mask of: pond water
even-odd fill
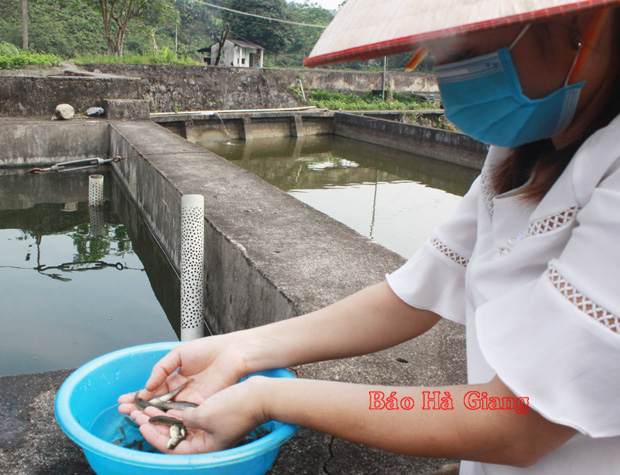
[[[410,257],[428,237],[434,228],[450,216],[480,171],[429,158],[335,136],[334,135],[301,138],[257,139],[250,141],[231,140],[226,142],[197,142],[203,147],[227,159],[302,201],[405,257]]]
[[[173,302],[179,286],[178,279],[135,211],[117,185],[108,183],[108,195],[114,198],[101,209],[88,208],[88,174],[72,173],[54,176],[0,176],[0,375],[38,372],[77,367],[95,357],[121,348],[150,342],[178,340],[175,328],[178,324],[178,305]],[[157,289],[167,287],[173,290],[155,293]],[[105,183],[112,181],[108,175]]]

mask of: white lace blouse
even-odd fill
[[[403,267],[387,277],[388,284],[400,298],[412,306],[433,311],[448,319],[466,324],[469,383],[487,382],[496,375],[518,396],[529,398],[529,405],[547,419],[576,429],[580,433],[529,469],[467,462],[462,463],[461,473],[510,474],[603,474],[620,473],[620,265],[620,117],[588,139],[576,154],[565,171],[540,203],[534,206],[524,204],[513,191],[494,197],[489,184],[488,171],[506,156],[507,149],[491,148],[482,173],[460,204],[454,216],[435,231],[433,235]]]

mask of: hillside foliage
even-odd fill
[[[210,7],[197,0],[157,0],[149,4],[154,7],[136,16],[128,23],[122,46],[122,56],[161,57],[161,51],[173,52],[180,61],[201,60],[197,50],[214,44],[228,23],[231,37],[250,41],[265,48],[265,67],[301,67],[323,29],[292,25],[232,13]],[[92,58],[113,53],[104,25],[98,0],[28,0],[29,36],[29,52],[54,54],[64,59]],[[211,0],[208,2],[236,10],[308,24],[328,26],[334,14],[313,3],[287,2],[283,0]],[[3,14],[0,18],[0,41],[22,46],[22,29],[21,0],[2,0]],[[328,67],[336,69],[379,70],[383,69],[383,59]],[[408,54],[388,58],[388,69],[402,68],[409,58]]]

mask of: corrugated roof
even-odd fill
[[[262,47],[258,45],[248,41],[235,39],[228,39],[234,44],[238,46],[248,48],[263,49]]]
[[[264,48],[251,42],[245,40],[241,40],[229,38],[225,41],[229,41],[233,43],[234,45],[246,48],[257,49],[264,49]],[[215,42],[209,46],[198,50],[196,51],[201,52],[205,52],[210,51],[211,47],[219,43]]]

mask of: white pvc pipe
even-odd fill
[[[186,195],[182,197],[181,236],[181,341],[187,341],[204,337],[204,321],[203,317],[204,293],[204,197],[200,195]]]
[[[221,110],[197,110],[191,111],[169,112],[151,113],[150,117],[172,117],[182,115],[199,115],[206,116],[228,114],[253,113],[283,112],[306,111],[324,111],[328,109],[319,109],[315,106],[303,106],[305,107],[282,108],[256,109]]]
[[[103,200],[103,195],[104,179],[103,175],[98,174],[94,174],[89,176],[89,206],[103,206],[104,198]]]
[[[91,236],[104,236],[106,231],[105,227],[104,208],[101,206],[89,206],[89,215],[90,221],[89,228]]]

